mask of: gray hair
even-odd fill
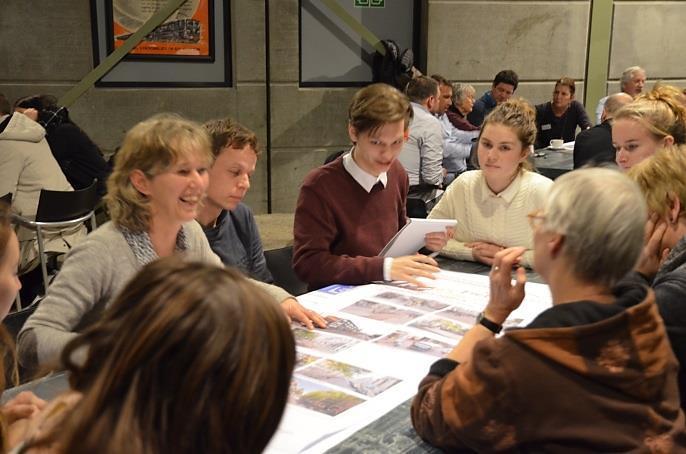
[[[465,97],[469,96],[474,97],[476,92],[473,86],[468,84],[460,83],[455,83],[453,86],[453,90],[452,103],[455,105],[462,101]]]
[[[620,84],[622,88],[630,81],[637,72],[643,72],[645,75],[646,71],[642,67],[638,66],[632,66],[625,69],[621,75]]]
[[[545,217],[542,228],[565,236],[562,252],[569,260],[569,265],[576,276],[587,282],[612,287],[634,267],[641,252],[647,215],[646,202],[637,184],[617,170],[608,168],[582,168],[559,177],[552,187],[544,207]]]

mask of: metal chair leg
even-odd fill
[[[49,283],[48,279],[47,266],[47,260],[44,249],[42,228],[38,225],[36,231],[37,235],[37,239],[39,251],[39,256],[44,286],[44,295],[46,295]]]

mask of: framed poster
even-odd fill
[[[214,44],[213,4],[213,0],[188,0],[164,22],[145,37],[125,58],[130,59],[170,59],[192,61],[214,61]],[[109,53],[124,44],[125,40],[138,30],[150,17],[166,4],[166,0],[106,0],[107,28],[107,49]]]
[[[133,50],[138,53],[128,55],[118,62],[111,70],[94,84],[99,87],[226,87],[232,85],[230,0],[189,0],[164,23],[147,36],[151,39],[146,39]],[[91,0],[91,6],[94,66],[99,65],[115,48],[115,37],[119,36],[123,40],[127,35],[136,31],[161,6],[165,4],[165,0]],[[132,30],[125,33],[115,32],[118,28],[114,24],[114,17]],[[190,20],[197,21],[197,25],[186,27]],[[115,14],[115,5],[125,6]]]

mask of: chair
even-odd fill
[[[304,282],[300,281],[293,270],[292,263],[293,246],[289,246],[281,248],[265,251],[264,253],[267,265],[274,279],[274,284],[282,288],[295,296],[301,295],[307,292],[307,286]]]
[[[27,320],[35,311],[43,299],[38,299],[25,308],[9,313],[2,322],[5,328],[16,344],[18,335]],[[18,368],[20,384],[34,376],[34,369],[25,368],[19,363]],[[6,383],[12,383],[11,369],[7,368],[5,377]],[[3,393],[3,399],[6,397]]]
[[[4,203],[9,206],[11,205],[12,199],[13,194],[10,192],[0,197],[0,202]]]
[[[35,220],[31,220],[17,215],[13,216],[14,222],[28,229],[36,231],[37,240],[44,288],[45,293],[49,285],[47,266],[48,259],[44,247],[44,230],[59,230],[76,226],[90,219],[91,230],[97,228],[94,212],[98,199],[96,184],[98,180],[94,180],[90,186],[81,190],[69,191],[57,191],[41,189]]]
[[[406,203],[406,213],[407,217],[414,218],[427,218],[428,214],[426,204],[423,199],[416,198],[412,198],[408,197]]]

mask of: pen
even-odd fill
[[[432,252],[432,253],[428,255],[428,257],[433,258],[434,258],[438,256],[440,251],[435,251],[437,252]]]

